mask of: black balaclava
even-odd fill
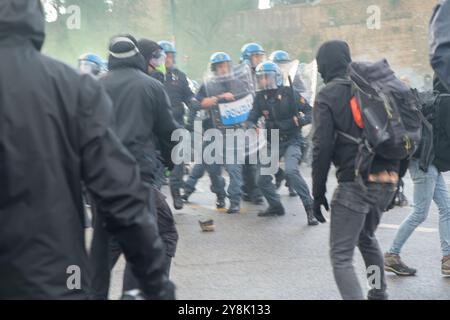
[[[351,56],[350,49],[347,43],[343,41],[336,40],[334,41],[329,41],[324,43],[319,49],[316,57],[318,65],[318,69],[325,83],[327,83],[336,78],[346,76],[347,72],[348,65],[352,62]]]

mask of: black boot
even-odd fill
[[[226,206],[225,198],[223,197],[217,197],[216,204],[216,208],[219,209],[224,209]]]
[[[184,204],[183,199],[181,196],[179,188],[178,190],[176,190],[172,189],[171,192],[172,195],[174,208],[177,210],[179,210],[183,209]]]
[[[229,209],[227,211],[228,214],[236,214],[240,213],[240,205],[239,203],[231,202]]]
[[[285,215],[285,210],[281,203],[280,204],[273,206],[269,206],[269,208],[265,211],[259,213],[258,216],[261,217],[281,216]]]
[[[315,226],[319,225],[319,223],[317,219],[315,218],[313,209],[311,207],[310,209],[306,209],[308,225],[311,226]]]
[[[181,197],[185,202],[189,202],[189,198],[193,193],[193,191],[186,189],[185,189],[184,193]]]

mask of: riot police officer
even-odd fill
[[[227,77],[232,73],[232,61],[229,55],[223,52],[217,52],[212,55],[210,59],[211,71],[215,77],[226,79],[225,81],[217,81],[212,84],[204,83],[201,87],[197,95],[197,99],[200,103],[201,107],[210,111],[210,115],[208,119],[203,122],[203,129],[210,129],[215,126],[212,117],[213,108],[217,107],[219,103],[234,101],[236,97],[233,93],[239,88],[240,84],[231,77]],[[232,214],[236,214],[240,212],[240,204],[242,192],[242,165],[237,163],[225,163],[225,167],[230,177],[230,181],[228,189],[228,194],[230,201],[230,206],[227,213]],[[212,183],[211,189],[217,196],[217,208],[222,207],[226,196],[225,187],[225,180],[221,175],[222,165],[216,163],[212,164],[204,164],[205,168],[209,175]],[[185,185],[185,198],[187,199],[194,191],[197,180],[191,175]]]
[[[107,67],[105,62],[97,55],[92,53],[87,53],[82,55],[81,55],[78,60],[78,70],[83,74],[90,74],[95,77],[99,76],[107,71]]]
[[[157,44],[164,50],[166,57],[165,65],[166,67],[166,75],[164,85],[171,102],[173,116],[180,126],[185,126],[185,119],[186,106],[190,109],[198,109],[199,102],[195,98],[188,81],[186,74],[179,70],[176,66],[176,56],[177,52],[175,46],[170,41],[161,41]],[[181,190],[183,187],[184,164],[176,165],[170,175],[170,188],[174,203],[174,208],[178,210],[183,209],[183,200],[181,196]]]
[[[243,167],[243,200],[246,201],[252,202],[255,204],[262,204],[263,202],[261,191],[259,190],[257,182],[257,166],[247,163]],[[266,59],[266,53],[264,49],[260,44],[256,43],[248,43],[243,46],[241,50],[241,63],[244,63],[250,67],[253,75],[253,79],[255,82],[255,71],[256,67]]]
[[[286,167],[286,177],[288,182],[299,196],[303,204],[307,214],[308,226],[317,225],[318,221],[314,218],[313,209],[313,201],[308,187],[301,175],[298,167],[301,160],[301,151],[302,137],[300,129],[303,126],[311,123],[311,117],[312,109],[305,99],[295,92],[292,87],[285,86],[283,76],[279,67],[274,62],[265,62],[256,67],[257,92],[253,108],[248,120],[251,125],[255,125],[260,117],[264,117],[267,130],[278,129],[280,135],[279,156],[284,158]],[[269,207],[265,212],[261,212],[258,216],[281,216],[285,214],[285,209],[281,203],[280,198],[272,181],[272,176],[268,175],[259,175],[258,184],[264,196],[269,203]]]

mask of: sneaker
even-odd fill
[[[258,216],[261,217],[268,217],[277,216],[281,216],[285,215],[285,211],[284,207],[280,204],[276,206],[271,206],[265,211],[258,213]]]
[[[385,271],[394,273],[395,274],[399,276],[412,276],[416,275],[417,271],[416,269],[408,267],[401,259],[400,256],[396,254],[386,253],[384,258],[385,260],[384,264],[385,268]]]
[[[442,275],[446,277],[450,277],[450,255],[446,255],[442,260]]]

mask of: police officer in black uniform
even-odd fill
[[[280,134],[279,157],[283,157],[285,161],[285,166],[286,178],[289,184],[295,191],[300,198],[307,214],[308,225],[313,226],[318,225],[318,222],[314,216],[313,209],[313,201],[308,186],[299,171],[299,166],[301,159],[301,153],[302,137],[300,129],[303,126],[311,123],[311,117],[312,109],[305,99],[295,92],[292,87],[285,86],[283,76],[279,67],[274,62],[264,62],[256,67],[256,74],[257,92],[253,108],[248,120],[251,125],[255,125],[260,117],[264,117],[266,126],[269,131],[278,129]],[[285,214],[285,210],[281,202],[275,186],[272,182],[273,179],[271,175],[260,175],[258,181],[258,185],[269,204],[269,208],[258,215],[262,217],[271,216],[281,216]],[[270,152],[277,152],[273,148]]]
[[[176,54],[177,52],[173,43],[166,41],[160,41],[158,44],[164,51],[166,55],[166,75],[164,85],[171,102],[172,110],[175,119],[180,126],[185,126],[185,119],[186,107],[190,109],[199,109],[199,104],[194,95],[190,87],[186,74],[179,70],[176,66]],[[185,165],[181,164],[175,166],[170,177],[170,187],[174,203],[174,208],[178,210],[183,209],[183,201],[180,190],[183,188],[183,178]]]

